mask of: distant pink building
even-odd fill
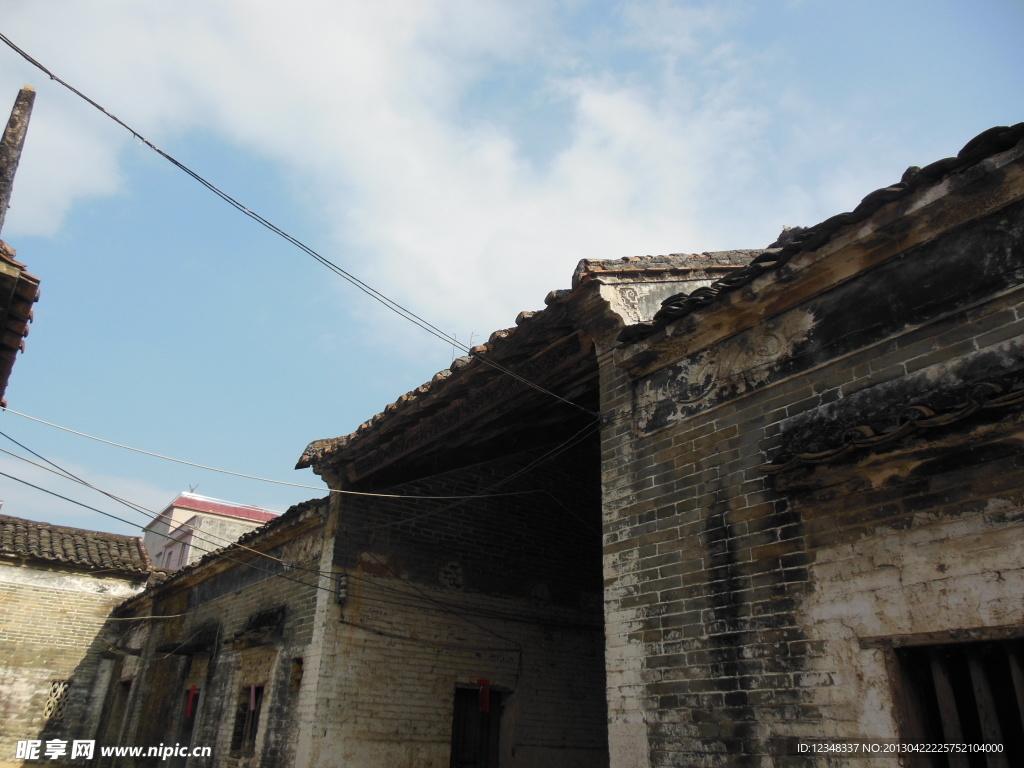
[[[244,534],[277,517],[278,513],[254,506],[237,504],[190,493],[182,492],[144,530],[143,540],[155,567],[171,570],[177,570],[198,560],[208,552],[227,546]]]

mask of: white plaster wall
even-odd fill
[[[1010,499],[990,499],[984,509],[955,520],[934,519],[925,513],[916,517],[914,528],[898,532],[881,527],[857,542],[819,550],[812,568],[814,590],[801,606],[801,619],[811,638],[828,642],[828,653],[809,674],[807,684],[818,685],[818,703],[829,705],[830,721],[805,727],[802,735],[822,737],[838,736],[886,739],[898,738],[890,683],[881,649],[861,648],[860,640],[959,629],[1024,625],[1024,537],[1019,524],[1001,522],[998,512],[1017,507]]]

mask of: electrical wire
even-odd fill
[[[439,611],[451,614],[469,615],[498,620],[552,626],[556,625],[579,629],[594,629],[596,626],[577,623],[560,622],[548,620],[540,621],[528,619],[503,612],[469,607],[430,597],[422,593],[419,597],[405,590],[380,584],[375,581],[361,577],[355,574],[346,574],[353,580],[362,582],[387,592],[391,592],[402,597],[431,602],[439,606],[439,608],[429,608],[423,605],[416,605],[405,602],[384,600],[367,596],[360,597],[369,601],[397,605],[401,605],[406,607]],[[1,452],[62,477],[76,482],[99,492],[115,500],[123,501],[135,511],[146,513],[146,508],[120,498],[70,474],[65,475],[59,474],[66,471],[58,465],[14,440],[4,433],[0,432],[2,436],[6,437],[42,460],[50,464],[60,472],[50,469],[4,449],[0,449]],[[328,575],[333,576],[334,572],[325,572],[318,569],[305,568],[244,545],[236,541],[229,541],[229,545],[231,544],[250,553],[276,561],[290,570],[298,570],[318,576]],[[198,551],[208,553],[217,553],[221,547],[216,550],[210,550],[193,545]],[[196,536],[200,540],[214,545],[215,542]],[[511,639],[495,635],[508,642],[516,642]],[[267,571],[269,578],[278,574]],[[157,533],[160,535],[173,540],[171,536]],[[534,462],[525,469],[533,466],[538,462]],[[521,472],[507,478],[508,480],[517,475]],[[215,537],[227,541],[225,537]],[[485,631],[490,631],[480,627],[476,627]]]
[[[453,346],[497,370],[536,390],[598,418],[598,414],[532,382],[493,360],[469,348],[454,337],[369,285],[259,214],[250,209],[156,145],[140,133],[92,99],[56,75],[1,33],[0,40],[15,52],[54,81],[64,87],[125,129],[136,139],[192,178],[229,205],[294,246],[390,310],[441,340]]]
[[[314,490],[334,494],[371,497],[404,499],[409,498],[447,500],[477,498],[479,494],[461,496],[457,495],[427,496],[377,493],[328,488],[276,480],[214,467],[164,455],[127,445],[82,432],[20,412],[5,406],[0,406],[2,410],[65,432],[143,455],[201,469],[237,477],[286,486]],[[517,495],[534,491],[518,491],[514,492],[493,494],[497,496]]]
[[[123,504],[132,510],[150,518],[150,522],[159,518],[161,514],[99,488],[69,473],[55,464],[56,470],[47,467],[7,450],[0,448],[0,452],[38,468],[84,486]],[[286,561],[250,548],[233,539],[208,532],[186,523],[176,526],[175,531],[185,528],[190,529],[194,540],[211,545],[215,549],[205,549],[191,545],[200,552],[209,553],[236,544],[242,549],[280,562],[289,567],[294,567]],[[176,536],[151,531],[156,535],[163,536],[173,541],[178,541]],[[125,521],[134,526],[138,526],[138,523]],[[26,448],[35,455],[39,455]],[[0,432],[5,437],[10,437]]]
[[[455,503],[399,520],[383,523],[359,526],[345,526],[346,533],[355,533],[395,527],[419,521],[446,512],[463,505],[474,498],[486,498],[494,495],[490,491],[511,481],[542,464],[556,457],[566,450],[578,444],[599,428],[597,424],[589,424],[565,441],[512,474],[494,483],[483,490],[479,495],[462,498]],[[538,492],[551,494],[546,491],[536,490],[531,492]]]
[[[406,582],[408,586],[417,592],[418,596],[403,590],[376,583],[354,574],[346,574],[351,578],[410,599],[432,603],[439,607],[434,609],[451,615],[481,631],[517,646],[521,652],[522,647],[518,642],[485,627],[466,617],[473,616],[486,619],[545,625],[553,625],[559,622],[528,620],[502,612],[479,609],[451,603],[428,595],[413,584]],[[291,578],[280,572],[266,570],[248,562],[229,557],[219,550],[209,550],[193,545],[198,551],[266,574],[266,578],[279,578],[308,587],[334,594],[332,588]],[[135,525],[130,521],[1,471],[0,475],[76,505],[130,525]],[[234,546],[257,555],[277,561],[290,570],[299,570],[320,577],[326,575],[333,577],[334,573],[292,565],[283,560],[235,542]],[[369,601],[401,605],[413,609],[426,609],[424,605],[398,601],[387,601],[372,597],[364,596]],[[48,471],[53,471],[10,452],[1,451]],[[80,479],[67,477],[102,493],[106,493]],[[392,569],[369,552],[368,555],[390,571]],[[566,626],[582,629],[595,627],[567,623]],[[154,531],[156,535],[169,539],[174,537]],[[376,631],[369,627],[361,627],[370,631]]]
[[[1,452],[67,479],[85,486],[113,500],[134,511],[149,517],[151,521],[157,520],[162,514],[123,498],[91,484],[33,450],[4,432],[0,430],[0,435],[52,467],[53,469],[45,467],[7,450],[0,448]],[[216,546],[218,548],[234,543],[234,539],[217,535],[207,531],[202,531],[203,536],[199,536],[200,530],[186,522],[179,525],[176,529],[186,528],[192,531],[194,537],[212,545],[217,543],[212,539],[219,539],[224,543]]]
[[[399,635],[349,621],[342,618],[339,623],[361,629],[378,636],[432,646],[474,652],[511,652],[522,654],[523,650],[522,646],[516,643],[516,647],[509,648],[495,647],[468,647],[461,644],[442,641],[436,641]]]
[[[81,507],[134,527],[137,525],[125,519],[91,506],[4,472],[0,472],[0,476],[6,477],[22,484]],[[287,577],[282,574],[269,571],[244,561],[234,559],[223,554],[219,551],[204,550],[199,547],[195,548],[221,559],[265,573],[269,576],[281,578],[307,587],[311,587],[329,592],[333,594],[333,590],[316,584],[311,584]],[[159,533],[154,531],[155,535],[171,538],[165,534]]]
[[[87,487],[149,518],[153,521],[161,517],[161,513],[125,499],[89,483],[1,431],[0,435],[50,465],[53,469],[44,466],[4,449],[0,449],[0,452],[44,470]],[[175,530],[186,528],[192,532],[193,539],[214,546],[215,550],[204,550],[196,546],[196,548],[207,553],[233,545],[247,551],[276,561],[288,567],[295,567],[284,560],[248,547],[231,538],[200,529],[186,522],[180,524]],[[165,538],[177,540],[168,533]]]
[[[416,521],[451,510],[474,498],[488,498],[535,493],[542,493],[548,496],[567,512],[588,527],[599,531],[548,491],[543,489],[504,493],[489,493],[495,488],[499,487],[557,456],[580,442],[597,429],[596,425],[589,424],[561,444],[531,462],[516,472],[473,495],[453,497],[462,500],[453,504],[399,521],[358,527],[355,531],[360,531],[391,527]],[[44,470],[87,487],[153,520],[159,519],[161,513],[125,499],[87,482],[1,431],[0,435],[55,468],[51,469],[4,449],[0,452]],[[287,567],[313,572],[309,569],[301,568],[284,560],[250,548],[230,538],[213,534],[183,522],[176,530],[184,527],[191,530],[194,539],[212,545],[217,549],[232,545],[283,564]],[[412,498],[416,499],[451,498],[426,496],[416,497],[382,494],[382,498]],[[171,540],[177,539],[169,535],[159,534]],[[195,547],[201,551],[207,552],[214,551]],[[223,543],[219,544],[214,539],[218,539]],[[324,572],[314,571],[320,575]]]
[[[526,618],[520,615],[500,610],[468,606],[436,598],[426,598],[405,590],[380,583],[376,580],[349,573],[347,577],[351,580],[365,583],[368,587],[391,593],[420,602],[412,603],[396,600],[388,600],[381,597],[373,597],[360,593],[359,599],[368,601],[417,609],[449,611],[455,609],[462,613],[486,618],[545,626],[556,626],[579,629],[600,629],[604,625],[590,624],[582,622],[569,622],[554,619],[548,620]],[[430,608],[422,604],[424,602],[433,602],[447,608]]]
[[[462,611],[455,611],[446,607],[444,602],[428,595],[411,581],[407,581],[406,584],[415,591],[425,600],[446,608],[447,612],[452,615],[456,616],[466,623],[480,630],[512,644],[518,647],[521,652],[522,649],[521,644],[494,631],[482,626],[476,622],[466,618]],[[394,576],[398,577],[398,574],[392,569],[390,565],[382,561],[372,552],[366,552],[367,555],[379,565],[391,572]]]
[[[2,476],[74,504],[127,524],[132,525],[132,523],[117,516],[49,490],[4,472],[0,472],[0,476]],[[334,590],[328,587],[324,587],[318,584],[312,584],[294,579],[288,577],[280,573],[275,573],[246,562],[233,559],[219,552],[207,552],[219,558],[268,574],[266,578],[279,578],[308,587],[334,594]],[[469,623],[479,629],[517,646],[516,648],[510,649],[500,649],[503,650],[514,650],[522,653],[522,646],[514,641],[508,639],[476,624],[450,610],[445,611]],[[373,628],[362,625],[352,624],[354,626],[379,634],[383,634],[382,632]],[[124,653],[122,650],[111,644],[112,648],[120,653]],[[406,639],[414,642],[416,638],[403,638],[399,637],[398,639]],[[465,650],[478,650],[468,648]],[[163,534],[156,534],[167,537]],[[391,635],[393,637],[399,636]],[[195,609],[198,610],[199,606]]]
[[[0,431],[0,436],[4,437],[48,464],[56,470],[48,468],[12,452],[0,448],[0,452],[44,470],[87,487],[123,504],[131,509],[152,519],[157,519],[160,514],[134,502],[129,501],[97,487],[74,475],[50,460]],[[597,429],[596,425],[589,424],[565,441],[505,478],[496,482],[478,494],[482,498],[517,494],[488,494],[487,491],[500,486],[520,476],[577,444],[591,432]],[[193,534],[199,541],[216,545],[212,539],[219,539],[226,543],[215,548],[220,549],[231,545],[281,564],[286,568],[312,573],[318,576],[333,575],[333,572],[324,572],[317,569],[304,568],[271,555],[248,547],[240,542],[212,534],[207,537],[194,535],[201,530],[187,524],[181,525],[192,529]],[[463,502],[457,503],[416,517],[417,521],[423,517],[439,513],[458,506]],[[362,527],[366,529],[392,527],[386,523],[378,525]],[[199,551],[207,553],[215,551],[192,545]],[[557,502],[557,498],[547,491],[540,490],[530,492],[540,492],[552,497]],[[170,540],[175,540],[171,535],[157,533]],[[580,516],[573,513],[577,520],[584,522]],[[400,522],[407,523],[412,521],[408,518]],[[563,508],[571,512],[565,505],[559,502]],[[389,497],[385,496],[385,504]]]

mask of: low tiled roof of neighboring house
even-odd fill
[[[9,557],[93,571],[114,571],[129,574],[147,575],[152,567],[141,538],[99,531],[82,529],[0,515],[0,557]]]
[[[4,395],[18,352],[24,350],[25,346],[24,338],[29,334],[29,324],[33,318],[32,304],[39,299],[39,279],[26,272],[24,265],[14,259],[15,251],[0,240],[0,406],[6,406]]]
[[[276,512],[250,505],[243,505],[190,493],[182,492],[166,508],[165,513],[173,507],[194,511],[214,514],[261,523],[265,523],[279,516]]]

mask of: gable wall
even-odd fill
[[[1024,217],[1020,204],[903,255],[890,267],[865,272],[854,280],[665,369],[634,378],[606,358],[602,370],[602,411],[611,415],[603,435],[608,689],[612,766],[751,765],[787,749],[776,738],[897,738],[892,688],[881,649],[861,646],[862,638],[963,628],[1024,624],[1020,536],[1021,476],[1017,436],[1000,438],[1004,449],[952,464],[896,465],[809,491],[775,486],[758,467],[793,450],[814,450],[814,439],[836,440],[847,427],[868,423],[889,426],[900,408],[928,395],[948,404],[977,379],[1024,369],[1022,282]],[[781,273],[782,281],[799,281],[799,273]]]

